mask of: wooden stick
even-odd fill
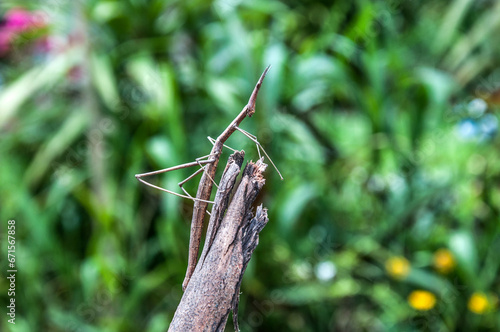
[[[249,163],[244,170],[242,179],[229,205],[228,202],[243,160],[243,152],[236,152],[230,157],[217,191],[211,216],[204,248],[199,261],[177,309],[168,331],[223,331],[230,311],[233,310],[233,318],[236,332],[238,330],[237,313],[240,286],[243,275],[252,254],[258,243],[258,235],[268,221],[266,208],[258,207],[254,218],[250,208],[265,182],[262,174],[267,166],[260,160],[255,163]]]

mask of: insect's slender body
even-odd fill
[[[269,68],[267,67],[261,76],[253,91],[248,103],[239,114],[215,141],[208,160],[209,163],[205,166],[205,170],[200,180],[194,205],[190,236],[188,263],[186,274],[182,287],[185,290],[195,269],[200,246],[202,229],[207,206],[210,199],[213,185],[213,181],[225,141],[236,131],[239,125],[246,116],[250,117],[254,114],[256,99],[263,80]]]
[[[214,178],[222,150],[222,144],[217,139],[211,151],[210,163],[206,167],[201,177],[196,197],[205,201],[195,200],[194,204],[193,213],[191,224],[190,239],[189,248],[188,265],[185,278],[182,285],[183,290],[185,290],[194,271],[196,265],[201,239],[203,225],[203,221],[205,216],[208,203],[204,202],[209,200],[212,191],[213,183],[210,178]]]
[[[211,203],[210,198],[217,168],[224,144],[229,137],[237,130],[241,132],[256,144],[258,152],[262,151],[268,158],[282,179],[283,179],[280,173],[255,136],[238,127],[245,117],[251,117],[255,111],[255,105],[258,93],[269,67],[269,65],[262,74],[253,91],[246,106],[222,133],[214,140],[209,137],[213,145],[210,155],[196,159],[196,161],[183,164],[156,171],[134,175],[139,181],[149,186],[177,196],[193,200],[194,204],[193,215],[191,225],[188,265],[185,278],[182,287],[185,290],[195,269],[200,245],[204,218],[206,213],[207,205]],[[179,184],[185,195],[154,185],[142,178],[193,166],[200,166],[201,168]],[[197,191],[196,197],[192,197],[181,185],[201,172],[203,173]],[[202,160],[207,156],[208,160]]]

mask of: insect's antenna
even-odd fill
[[[269,161],[270,161],[274,168],[277,172],[281,179],[282,181],[283,179],[283,178],[280,172],[272,160],[266,152],[265,150],[257,139],[255,135],[253,135],[242,129],[236,126],[235,129],[239,131],[249,138],[251,140],[257,145],[257,149],[260,157],[260,153],[259,148],[263,150],[262,151]]]

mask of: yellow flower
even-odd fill
[[[440,249],[435,252],[434,257],[434,266],[438,272],[445,274],[451,271],[455,266],[455,260],[452,253],[447,249]]]
[[[409,261],[405,258],[400,256],[396,256],[391,258],[386,261],[385,266],[386,269],[389,275],[397,279],[404,279],[409,273],[410,269],[410,265]]]
[[[432,309],[435,306],[436,302],[436,298],[434,294],[430,292],[423,290],[414,290],[416,291],[412,291],[408,297],[408,303],[414,308],[418,310],[425,311]]]
[[[492,306],[487,296],[483,293],[478,292],[474,292],[471,296],[469,300],[468,305],[469,310],[477,314],[482,314],[488,311]]]

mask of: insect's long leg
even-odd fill
[[[213,137],[208,136],[207,139],[213,144],[211,145],[215,145],[215,139],[211,138]],[[225,147],[233,151],[234,152],[238,152],[238,151],[224,144],[223,143],[223,147]]]
[[[186,191],[188,190],[185,190],[181,185],[181,188],[187,196],[188,196],[192,198],[192,196]],[[210,216],[212,214],[207,210],[204,211]]]
[[[239,130],[247,136],[248,138],[253,139],[251,140],[255,142],[257,141],[257,137],[254,135],[238,127],[235,128],[238,130]],[[259,157],[259,159],[262,158],[259,146],[263,149],[259,142],[256,143],[257,150]],[[271,160],[270,158],[267,159]]]
[[[154,175],[168,172],[176,170],[190,167],[199,165],[199,163],[206,164],[212,163],[212,161],[208,160],[204,160],[206,161],[196,161],[179,165],[160,170],[144,173],[140,174],[136,174],[135,177],[138,178]]]
[[[262,151],[271,163],[277,172],[281,179],[282,181],[283,179],[283,178],[280,172],[269,156],[266,152],[264,148],[262,146],[258,141],[256,136],[251,134],[237,126],[234,128],[239,131],[249,138],[251,140],[257,145],[257,149],[259,153],[259,157],[260,155],[259,148],[263,150]]]
[[[259,155],[259,159],[262,158],[260,151],[259,145],[256,145],[258,154]]]
[[[209,172],[205,172],[205,173],[209,179],[213,182],[213,183],[218,189],[218,185],[217,184],[213,179],[208,173]],[[200,164],[199,164],[202,170],[205,171],[206,171],[206,170],[205,166],[204,166]]]
[[[201,168],[199,169],[187,178],[184,180],[178,183],[179,187],[181,188],[184,193],[192,199],[194,198],[189,194],[189,193],[183,186],[184,182],[185,183],[200,173],[204,171],[204,168]],[[210,213],[207,209],[206,212],[209,216],[210,214]]]
[[[180,194],[163,188],[152,184],[140,178],[137,178],[139,181],[149,186],[162,191],[175,195],[180,197],[189,199],[195,201],[199,201],[211,204],[214,204],[214,202],[212,201],[195,198],[194,198],[190,196]]]
[[[187,195],[183,195],[175,192],[152,184],[142,179],[144,177],[155,175],[194,166],[200,166],[203,164],[208,164],[214,162],[210,160],[195,160],[197,161],[179,165],[164,169],[156,171],[139,174],[136,174],[135,177],[141,182],[151,187],[180,197],[189,199],[195,201],[199,201],[207,203],[213,204],[214,202],[197,198],[195,198],[188,194]],[[195,175],[191,175],[188,179],[183,182],[185,182]]]
[[[210,155],[208,155],[201,157],[195,159],[197,163],[201,168],[184,180],[178,183],[178,184],[183,190],[182,185],[191,179],[204,170],[204,166],[203,166],[200,164],[209,161],[204,161],[201,159],[207,158],[213,156],[209,154]]]
[[[206,171],[206,167],[201,164],[202,159],[211,157],[212,155],[210,154],[205,156],[197,158],[196,157],[196,161],[198,161],[198,166],[199,164],[200,168],[188,177],[182,181],[178,183],[179,186],[184,193],[188,196],[192,198],[192,197],[188,192],[183,186],[183,184],[190,180],[201,172]],[[218,186],[216,182],[211,178],[209,174],[207,174],[207,175],[217,188],[218,188]],[[211,214],[210,213],[207,209],[206,212],[209,216]]]
[[[203,170],[203,168],[201,168],[199,169],[191,175],[182,181],[177,184],[182,188],[183,188],[182,185],[193,178],[194,177],[198,174],[202,172]]]

